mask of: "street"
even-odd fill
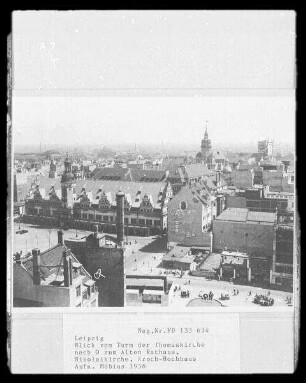
[[[221,302],[225,306],[256,306],[252,301],[255,294],[267,294],[268,290],[257,287],[238,285],[224,281],[208,280],[202,277],[197,277],[185,275],[182,278],[173,276],[172,274],[165,274],[166,270],[161,267],[162,258],[166,251],[166,238],[157,236],[147,237],[135,237],[129,236],[127,239],[128,243],[125,254],[125,274],[156,275],[167,275],[167,280],[173,284],[169,294],[169,306],[184,307],[191,301],[198,298],[200,292],[205,293],[213,292],[215,299],[219,300],[221,293],[228,293],[231,299]],[[58,241],[57,234],[57,229],[50,229],[28,224],[21,224],[20,229],[29,231],[24,234],[15,234],[19,229],[19,223],[14,222],[13,252],[20,251],[25,254],[37,246],[42,252],[56,245]],[[286,306],[285,297],[293,297],[293,294],[285,292],[272,290],[271,296],[274,300],[274,306]],[[64,238],[84,237],[92,232],[88,231],[84,231],[69,229],[64,232]],[[178,290],[174,293],[174,287],[185,285],[190,292],[189,298],[181,298]],[[239,289],[239,294],[233,296],[233,289]],[[252,295],[248,296],[251,290]]]

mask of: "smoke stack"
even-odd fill
[[[117,237],[118,241],[122,243],[124,239],[124,194],[120,189],[116,195],[117,213]]]
[[[97,238],[98,236],[98,225],[94,225],[94,238]]]
[[[15,257],[15,262],[19,264],[21,264],[21,254],[18,252],[16,252]]]
[[[62,230],[58,230],[58,244],[63,245],[64,245],[63,232]]]
[[[40,273],[40,250],[36,248],[32,250],[32,254],[33,270],[33,281],[34,285],[40,285],[41,280]]]
[[[64,269],[64,286],[67,287],[71,286],[72,284],[72,260],[71,256],[67,250],[66,249],[63,251]]]

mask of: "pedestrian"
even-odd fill
[[[237,296],[239,294],[239,290],[237,288]]]

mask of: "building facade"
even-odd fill
[[[126,275],[125,280],[125,304],[128,306],[140,306],[144,304],[156,304],[162,306],[167,306],[169,302],[169,290],[168,286],[167,277],[165,276],[139,275]]]
[[[97,307],[99,294],[95,282],[88,272],[71,251],[64,245],[62,232],[58,233],[59,239],[57,245],[46,251],[41,253],[39,249],[33,249],[31,255],[23,258],[17,252],[13,266],[13,294],[15,307]]]
[[[117,208],[116,193],[120,187],[124,195],[124,209],[125,213],[124,222],[126,235],[152,235],[161,234],[167,230],[167,206],[172,194],[172,189],[169,182],[124,182],[104,180],[94,180],[74,179],[71,167],[71,161],[67,158],[65,162],[65,171],[60,179],[40,179],[39,184],[32,188],[26,200],[25,219],[30,222],[55,226],[59,225],[87,230],[93,230],[97,223],[98,230],[108,233],[116,233],[116,222]]]
[[[194,246],[194,245],[211,248],[211,236],[210,229],[212,221],[217,216],[217,198],[209,193],[206,188],[204,183],[193,183],[195,184],[183,187],[178,194],[176,194],[170,202],[168,208],[168,242],[173,242],[188,246]]]
[[[120,238],[119,229],[117,238],[106,235],[102,235],[98,233],[98,228],[96,227],[93,233],[84,238],[71,238],[65,241],[66,245],[71,249],[93,277],[99,293],[99,306],[108,307],[124,307],[124,254],[125,250],[120,239],[123,235],[123,228],[121,228],[122,234]]]
[[[248,188],[253,187],[254,183],[254,173],[253,169],[245,169],[247,170],[237,169],[239,170],[234,170],[231,174],[231,184],[237,188],[238,189],[244,189]]]
[[[265,157],[272,157],[273,155],[273,140],[269,139],[265,139],[265,140],[258,141],[258,153],[262,154],[264,158]]]
[[[213,222],[213,249],[217,252],[229,251],[234,252],[242,252],[249,256],[249,266],[251,270],[252,280],[281,285],[291,289],[293,285],[293,225],[286,225],[278,222],[277,213],[260,212],[252,211],[242,208],[228,208]]]

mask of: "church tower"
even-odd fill
[[[56,178],[56,165],[55,165],[53,160],[51,160],[49,174],[49,178]]]
[[[61,196],[62,204],[64,208],[73,208],[74,200],[75,188],[76,186],[73,178],[72,169],[72,163],[67,154],[67,157],[64,163],[65,169],[61,179]]]
[[[208,137],[207,126],[206,124],[206,127],[204,137],[201,142],[201,151],[203,162],[206,164],[211,161],[212,150],[211,141]]]

